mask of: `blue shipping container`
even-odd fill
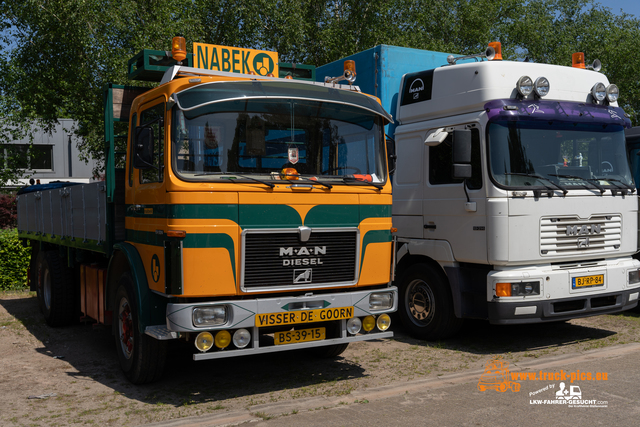
[[[344,71],[344,60],[354,60],[356,64],[356,80],[354,84],[360,87],[362,92],[376,96],[381,100],[382,105],[395,119],[399,88],[403,74],[436,68],[447,64],[447,57],[450,53],[445,53],[386,45],[379,45],[372,48],[316,68],[316,81],[324,81],[326,76],[333,77],[342,75]],[[387,135],[393,136],[397,121],[386,128]]]

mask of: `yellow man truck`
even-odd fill
[[[162,76],[159,86],[152,88],[109,86],[105,91],[105,126],[108,152],[104,181],[80,185],[58,183],[25,188],[18,198],[19,236],[33,246],[30,279],[48,325],[63,326],[81,318],[112,326],[121,367],[131,383],[148,383],[161,377],[170,340],[181,339],[195,343],[194,360],[204,360],[306,348],[320,357],[336,357],[352,342],[392,337],[389,314],[397,308],[397,289],[392,286],[393,247],[391,213],[391,184],[388,178],[384,125],[392,120],[376,99],[361,93],[352,83],[356,71],[348,70],[329,84],[270,76],[274,63],[267,54],[239,49],[227,53],[227,61],[241,57],[241,73],[191,66],[195,59],[180,45],[173,52],[143,51],[130,62],[130,75],[146,81]],[[219,46],[205,46],[199,58],[213,61]],[[120,144],[114,130],[120,119],[129,123]],[[349,84],[335,83],[346,78]]]

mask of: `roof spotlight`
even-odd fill
[[[550,89],[550,85],[548,79],[544,77],[538,77],[535,81],[534,86],[534,90],[536,94],[540,97],[544,97],[548,94]]]
[[[606,89],[606,96],[609,103],[612,103],[617,101],[619,96],[619,90],[616,84],[610,84]]]
[[[605,85],[601,82],[599,82],[594,85],[591,91],[591,93],[593,97],[597,102],[601,102],[605,99],[606,95],[606,89]]]
[[[533,90],[533,82],[531,78],[527,76],[521,76],[517,83],[517,89],[520,95],[524,97],[528,96]]]

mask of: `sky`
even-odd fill
[[[636,18],[640,19],[640,1],[636,0],[601,0],[597,2],[611,9],[616,14],[620,12],[620,9],[629,14],[635,15]]]

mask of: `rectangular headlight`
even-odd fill
[[[384,310],[392,308],[394,303],[393,298],[393,292],[383,292],[381,293],[374,293],[370,294],[369,303],[370,310]]]
[[[518,282],[516,283],[496,283],[496,294],[498,297],[521,296],[540,295],[540,282]]]
[[[192,316],[193,320],[193,325],[197,327],[207,327],[223,325],[227,323],[228,315],[227,305],[220,305],[218,306],[194,307]]]
[[[628,272],[629,285],[630,284],[635,284],[639,282],[640,282],[640,270],[632,270]]]

